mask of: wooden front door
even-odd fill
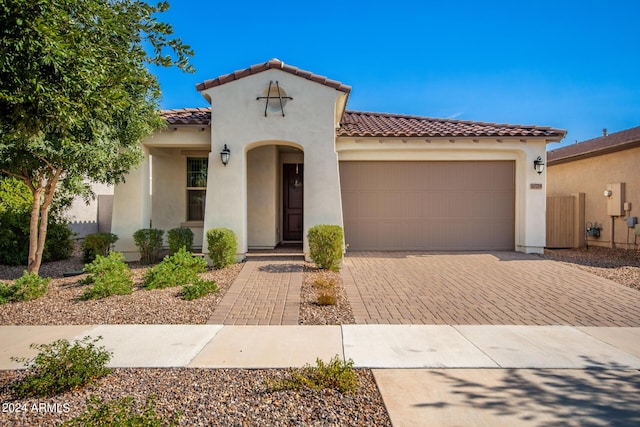
[[[303,164],[283,164],[283,240],[288,241],[301,241],[303,237]]]

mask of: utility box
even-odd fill
[[[635,227],[638,222],[638,221],[637,217],[626,217],[626,223],[628,227],[633,228]]]
[[[613,183],[611,184],[607,184],[607,190],[611,192],[611,195],[607,197],[607,215],[616,217],[625,215],[624,208],[624,203],[625,199],[624,195],[625,189],[625,183]]]

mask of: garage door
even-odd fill
[[[380,162],[366,161],[360,162],[342,161],[340,165],[340,171],[345,233],[345,238],[349,250],[438,250],[453,251],[476,250],[514,250],[515,206],[515,165],[513,161],[453,162]]]

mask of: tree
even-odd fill
[[[167,2],[150,5],[143,1],[131,0],[0,0],[0,172],[21,179],[34,195],[31,208],[28,271],[37,273],[42,259],[50,205],[58,187],[76,188],[82,179],[111,184],[122,181],[125,174],[142,160],[140,141],[164,125],[158,113],[160,94],[158,81],[146,66],[176,66],[189,73],[194,70],[188,61],[194,52],[178,38],[174,38],[172,26],[157,19],[158,14],[166,11],[169,6]]]

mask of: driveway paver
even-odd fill
[[[432,324],[465,325],[484,324],[499,325],[640,326],[640,292],[573,267],[537,256],[513,252],[451,253],[410,252],[355,252],[347,254],[341,272],[344,286],[358,324]]]
[[[298,323],[301,286],[302,286],[303,256],[292,256],[288,255],[272,256],[249,256],[237,278],[228,290],[208,322],[210,324],[239,325],[294,325]]]

